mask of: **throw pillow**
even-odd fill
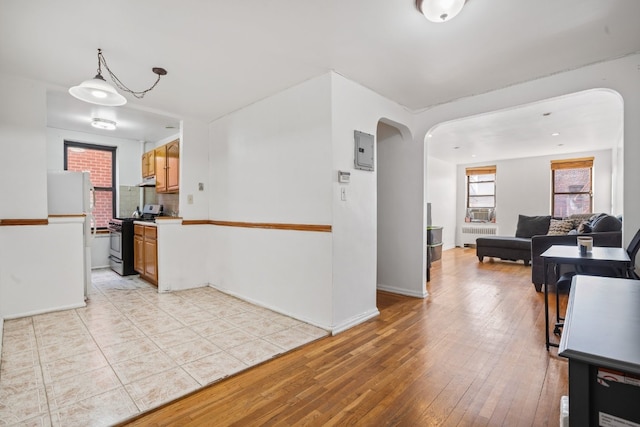
[[[531,216],[519,215],[516,232],[516,237],[523,238],[530,238],[535,235],[546,235],[549,229],[551,216]]]
[[[622,224],[616,217],[609,215],[604,216],[600,217],[595,221],[591,223],[592,231],[595,232],[618,231],[622,229]]]
[[[574,227],[573,221],[569,220],[558,220],[551,218],[549,228],[547,235],[567,235]]]
[[[572,220],[574,224],[574,228],[578,228],[583,222],[587,222],[594,219],[595,217],[599,215],[600,214],[595,214],[589,213],[587,214],[574,214],[570,215],[567,219]]]
[[[592,232],[592,230],[590,222],[586,221],[580,224],[577,229],[579,234],[590,233]]]

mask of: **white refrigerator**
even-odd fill
[[[91,248],[95,235],[95,221],[92,213],[95,203],[95,191],[90,179],[90,172],[60,171],[49,171],[48,176],[48,185],[47,198],[49,215],[84,215],[83,242],[84,295],[86,300],[91,282]]]

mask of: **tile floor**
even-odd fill
[[[135,276],[123,278],[109,270],[98,270],[93,273],[93,285],[87,307],[5,321],[0,369],[0,425],[51,426],[88,426],[111,425],[302,345],[327,335],[326,331],[243,301],[207,287],[158,295],[155,288]]]

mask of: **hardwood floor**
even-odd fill
[[[380,316],[333,337],[324,338],[167,405],[130,422],[134,426],[194,425],[239,426],[261,425],[464,426],[535,426],[558,425],[560,397],[567,394],[567,364],[554,347],[547,353],[544,343],[544,298],[542,293],[536,293],[530,280],[531,268],[519,263],[495,261],[478,262],[473,249],[456,248],[443,253],[443,259],[435,264],[427,287],[430,296],[424,300],[378,292]]]

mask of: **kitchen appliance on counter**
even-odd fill
[[[110,268],[117,273],[123,276],[137,274],[134,268],[134,221],[141,221],[154,222],[156,217],[161,215],[163,209],[162,205],[147,204],[149,205],[144,205],[142,213],[139,218],[114,218],[109,221],[108,228],[110,235],[109,262]]]
[[[84,223],[83,242],[84,248],[83,253],[84,295],[86,300],[91,282],[91,246],[96,234],[95,220],[92,213],[95,205],[95,191],[90,179],[90,172],[65,171],[49,171],[47,175],[47,202],[49,215],[75,215],[82,214],[85,218]]]

